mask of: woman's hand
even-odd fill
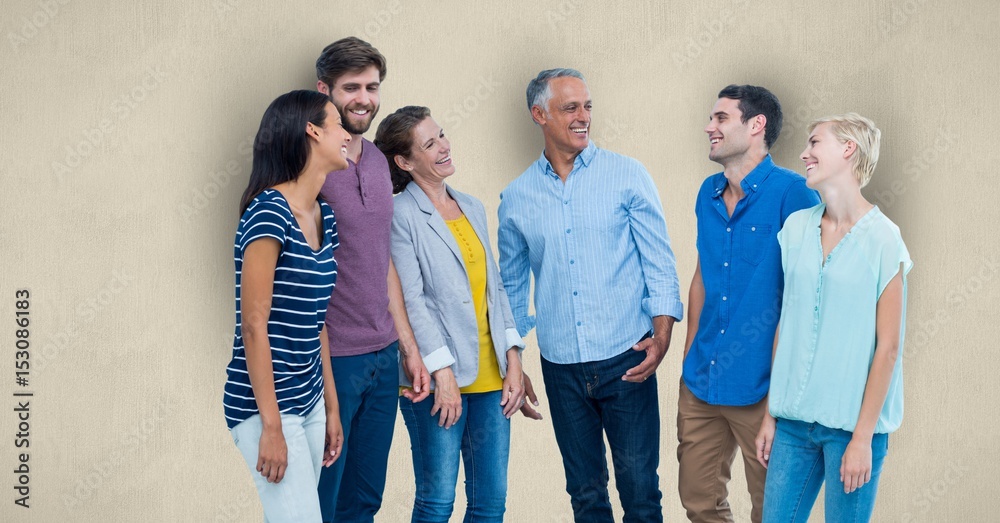
[[[844,493],[850,494],[871,480],[872,459],[871,440],[865,441],[852,438],[844,453],[840,470],[840,478],[844,485]]]
[[[768,466],[776,428],[776,420],[770,413],[765,411],[764,417],[762,423],[755,441],[756,445],[756,456],[758,461],[766,469]]]
[[[434,404],[430,412],[430,416],[436,416],[440,411],[439,425],[448,429],[457,422],[462,413],[462,399],[456,379],[450,367],[446,367],[433,372],[436,385],[434,393]]]
[[[341,421],[339,416],[339,412],[335,412],[332,416],[328,413],[326,423],[326,434],[322,465],[327,468],[331,465],[340,457],[344,440]]]
[[[282,480],[287,466],[287,448],[280,425],[275,428],[264,428],[259,441],[258,452],[258,459],[256,470],[271,483],[277,483]]]
[[[531,381],[528,375],[522,371],[523,380],[525,393],[527,401],[524,402],[520,408],[522,415],[530,419],[539,420],[543,419],[542,414],[535,410],[534,407],[538,407],[539,403]]]
[[[503,414],[508,420],[525,404],[524,397],[525,392],[519,350],[517,347],[513,347],[506,352],[507,364],[507,371],[503,381],[502,396],[500,404],[503,408]]]

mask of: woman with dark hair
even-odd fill
[[[819,119],[811,123],[807,145],[801,156],[805,164],[807,185],[820,193],[824,203],[790,214],[778,235],[784,273],[783,300],[768,397],[768,411],[757,439],[757,459],[767,468],[763,512],[763,522],[806,522],[820,488],[825,481],[825,520],[831,522],[867,522],[871,519],[889,434],[899,427],[903,416],[902,359],[906,310],[907,274],[913,265],[897,226],[861,194],[872,176],[879,157],[880,132],[872,121],[853,112]]]
[[[234,440],[251,471],[264,511],[265,521],[321,522],[317,485],[321,466],[330,466],[339,456],[342,440],[338,403],[333,380],[324,317],[337,274],[333,252],[338,244],[335,219],[331,207],[317,198],[328,172],[346,167],[346,145],[351,136],[342,128],[339,113],[323,94],[311,91],[293,91],[275,99],[264,113],[254,144],[251,177],[240,204],[241,220],[235,236],[234,255],[236,275],[236,322],[232,359],[228,366],[224,395],[225,418]]]
[[[374,143],[387,157],[396,195],[392,226],[392,257],[402,285],[406,310],[424,362],[432,377],[432,402],[415,403],[401,395],[398,402],[410,436],[416,485],[412,522],[447,522],[453,510],[460,455],[465,467],[467,505],[465,521],[502,522],[505,506],[511,416],[520,409],[526,417],[541,418],[524,400],[525,393],[535,402],[528,378],[522,374],[520,353],[524,345],[516,329],[508,299],[490,248],[485,211],[478,199],[450,188],[444,181],[455,172],[449,142],[426,107],[407,106],[386,117],[379,125]]]

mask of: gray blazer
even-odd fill
[[[480,352],[478,329],[469,281],[461,251],[450,229],[429,199],[416,183],[410,182],[404,191],[394,198],[391,243],[391,255],[400,279],[409,321],[428,373],[451,365],[459,387],[470,385],[477,378]],[[506,375],[506,351],[515,345],[523,350],[524,344],[516,329],[506,292],[493,256],[488,234],[485,210],[481,202],[471,196],[447,187],[448,193],[457,203],[468,219],[484,248],[487,260],[487,288],[488,320],[501,374]],[[411,385],[400,367],[400,385]]]

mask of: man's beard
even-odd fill
[[[339,110],[343,126],[346,131],[351,134],[360,136],[367,132],[370,128],[376,114],[377,114],[379,107],[375,106],[366,117],[366,122],[362,125],[364,127],[355,125],[351,118],[358,116],[355,115],[345,108],[344,110]]]

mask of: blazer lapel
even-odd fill
[[[406,190],[417,203],[420,210],[427,215],[427,222],[429,226],[449,248],[458,260],[461,265],[465,268],[463,257],[453,234],[422,189],[414,182],[410,182],[407,186]]]

